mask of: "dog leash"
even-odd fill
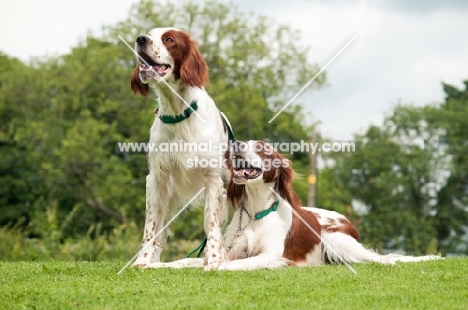
[[[241,236],[243,232],[249,225],[252,220],[259,220],[271,213],[277,211],[279,203],[279,200],[277,200],[267,209],[264,210],[257,213],[252,217],[242,204],[239,217],[239,227],[235,235],[233,240],[234,240]],[[206,236],[199,245],[193,250],[188,254],[186,258],[190,258],[194,253],[198,252],[196,257],[199,258],[203,251],[206,246],[207,240]],[[249,221],[243,228],[242,223],[243,211],[248,215]],[[232,247],[232,245],[227,248],[228,252]]]
[[[272,212],[277,211],[280,200],[276,200],[268,209],[266,209],[257,213],[252,217],[249,213],[245,208],[243,202],[240,211],[239,220],[239,224],[238,229],[235,234],[233,240],[233,244],[230,245],[227,249],[228,253],[232,248],[235,240],[242,235],[243,231],[248,227],[251,221],[255,220],[259,220],[263,218]],[[243,228],[242,225],[242,220],[244,211],[246,213],[249,219],[249,221]]]
[[[196,248],[188,254],[186,258],[190,258],[192,254],[199,250],[199,251],[196,257],[199,258],[205,247],[207,242],[207,238],[206,236],[197,248]]]

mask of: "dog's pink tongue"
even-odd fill
[[[238,170],[233,170],[234,176],[237,177],[244,177],[245,173],[245,169],[240,169]]]
[[[153,69],[158,73],[160,73],[164,71],[163,69],[162,71],[162,68],[158,66],[152,66]]]

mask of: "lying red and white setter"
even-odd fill
[[[292,181],[294,173],[289,161],[276,152],[272,147],[262,141],[250,141],[246,142],[234,142],[232,150],[232,178],[228,188],[228,199],[236,210],[225,232],[225,246],[227,250],[227,260],[218,267],[222,270],[249,270],[263,268],[276,268],[284,266],[312,266],[330,263],[355,263],[374,262],[386,264],[392,264],[396,262],[415,262],[441,258],[433,255],[416,257],[393,254],[381,255],[363,247],[356,229],[344,216],[336,212],[317,208],[302,207],[300,201],[293,188]],[[188,267],[203,267],[203,259],[189,258],[169,263],[156,263],[149,266],[154,268],[163,267],[179,268]]]
[[[225,191],[223,184],[223,168],[219,165],[199,167],[188,167],[188,161],[196,157],[209,160],[218,160],[220,155],[218,150],[201,150],[194,148],[182,149],[175,152],[163,151],[157,146],[188,143],[192,145],[210,142],[214,145],[227,144],[228,138],[224,121],[217,107],[204,88],[209,78],[207,65],[196,44],[186,32],[172,28],[156,28],[136,38],[135,49],[139,56],[137,64],[131,76],[131,89],[146,98],[151,88],[155,91],[159,100],[159,110],[150,131],[150,143],[155,145],[155,150],[148,153],[149,174],[146,179],[146,215],[142,251],[132,266],[146,267],[152,262],[159,262],[162,250],[166,237],[163,233],[154,238],[164,226],[168,214],[182,208],[204,187],[205,210],[204,215],[204,226],[207,236],[207,255],[206,270],[216,269],[224,257],[221,227],[226,212]],[[197,205],[198,201],[193,201],[192,205]]]

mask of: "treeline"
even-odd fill
[[[379,249],[401,249],[418,254],[440,251],[443,254],[468,254],[468,114],[468,81],[464,81],[464,90],[446,84],[442,85],[446,96],[445,101],[439,104],[420,107],[401,104],[393,108],[381,127],[370,126],[364,134],[355,136],[355,153],[338,153],[330,155],[331,163],[320,174],[322,180],[320,193],[324,207],[345,211],[350,202],[353,204],[354,215],[363,238],[366,243]]]
[[[144,142],[148,140],[155,101],[134,96],[129,87],[129,76],[135,65],[134,56],[119,39],[119,35],[132,43],[137,35],[159,25],[174,25],[190,32],[195,38],[210,67],[210,83],[206,89],[230,120],[238,139],[261,139],[279,142],[291,142],[309,139],[306,115],[298,104],[280,114],[271,125],[268,121],[319,68],[307,61],[307,49],[297,45],[300,34],[288,27],[277,25],[266,17],[246,14],[232,7],[215,2],[202,6],[189,2],[178,4],[165,3],[163,13],[158,9],[162,4],[152,1],[142,1],[132,7],[126,20],[103,28],[103,34],[80,41],[68,55],[34,60],[27,64],[0,53],[0,260],[19,259],[78,259],[129,258],[138,248],[144,222],[146,154],[119,152],[118,142]],[[444,84],[448,99],[439,105],[423,107],[397,106],[382,128],[371,127],[363,136],[355,136],[356,152],[331,154],[319,176],[319,206],[346,213],[356,222],[366,243],[381,249],[401,249],[412,252],[468,253],[462,238],[466,238],[467,208],[466,194],[468,170],[465,163],[468,145],[468,128],[463,124],[468,115],[468,92]],[[179,242],[171,244],[166,258],[178,257],[202,236],[202,211],[194,209],[171,227]],[[308,154],[298,153],[291,158],[298,173],[307,176]],[[307,195],[307,182],[304,176],[295,181],[296,189],[305,203]],[[324,75],[315,85],[324,83]]]

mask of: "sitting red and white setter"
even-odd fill
[[[234,142],[232,150],[232,178],[228,188],[228,199],[235,209],[233,217],[225,232],[225,246],[227,250],[227,261],[220,264],[219,270],[249,270],[263,268],[276,268],[284,266],[313,266],[330,263],[355,263],[374,262],[386,264],[392,264],[396,262],[412,262],[439,259],[439,256],[432,255],[416,257],[393,254],[381,255],[363,247],[356,229],[344,216],[336,212],[317,208],[302,207],[300,201],[293,188],[292,181],[294,173],[289,161],[276,152],[271,146],[262,141],[251,141],[247,142]],[[169,263],[156,263],[149,266],[154,268],[163,267],[179,268],[188,267],[203,267],[203,259],[189,258]]]
[[[186,32],[172,28],[157,28],[137,37],[135,47],[139,57],[136,67],[131,76],[131,89],[146,98],[151,88],[155,91],[159,100],[159,110],[150,131],[150,143],[155,146],[155,150],[148,153],[149,174],[146,179],[146,215],[142,250],[133,266],[147,267],[151,262],[159,262],[162,250],[166,237],[163,233],[154,238],[164,226],[168,214],[182,208],[205,187],[204,192],[205,207],[204,216],[204,228],[207,235],[207,259],[205,269],[216,269],[224,257],[221,227],[226,212],[225,191],[223,184],[223,169],[221,165],[189,167],[188,161],[194,158],[219,160],[220,151],[194,148],[185,148],[170,152],[157,147],[164,145],[189,143],[193,145],[211,142],[213,145],[228,144],[228,138],[226,125],[217,107],[204,88],[209,78],[207,65],[196,44]],[[191,203],[196,206],[200,198]]]

